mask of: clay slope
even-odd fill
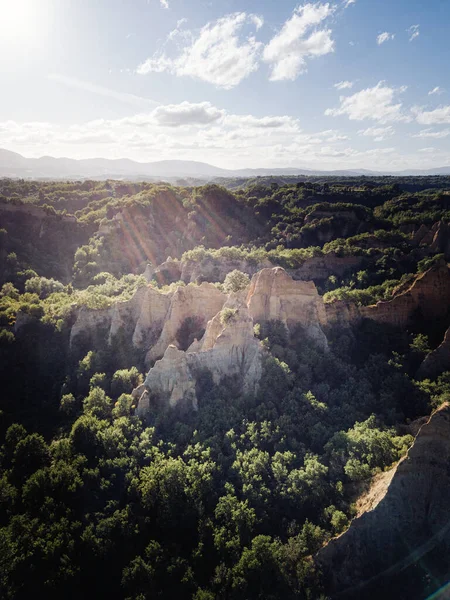
[[[149,390],[173,406],[186,399],[197,408],[196,382],[203,370],[209,371],[217,384],[227,375],[237,379],[244,394],[256,392],[261,375],[262,346],[254,335],[254,323],[277,319],[284,322],[288,329],[300,324],[304,327],[307,335],[323,348],[327,348],[327,340],[320,326],[324,323],[323,301],[312,282],[293,281],[285,271],[279,268],[263,269],[253,277],[248,289],[238,294],[230,294],[220,310],[207,324],[205,333],[199,340],[195,340],[187,350],[183,351],[172,344],[167,346],[163,357],[150,369],[143,387],[135,391],[135,396],[139,398],[138,413],[143,417],[148,410],[150,399]],[[163,331],[175,332],[175,320],[168,318]],[[155,348],[161,347],[159,342],[149,352],[150,356],[156,352]]]
[[[313,282],[295,281],[280,267],[261,269],[253,278],[247,290],[228,296],[210,282],[197,285],[179,286],[175,291],[165,294],[150,286],[139,288],[130,301],[117,303],[109,309],[101,310],[80,309],[71,332],[71,343],[75,344],[78,338],[91,335],[97,330],[102,330],[110,342],[118,335],[145,354],[148,367],[157,361],[149,372],[145,384],[148,389],[167,400],[172,407],[184,398],[190,399],[195,407],[196,403],[195,387],[198,374],[203,370],[208,369],[217,383],[224,376],[239,376],[244,393],[255,391],[261,374],[261,347],[253,332],[254,323],[280,319],[289,330],[299,324],[303,326],[307,335],[323,348],[327,348],[327,341],[322,329],[325,319],[323,301]],[[138,412],[145,412],[143,398]],[[140,390],[139,396],[146,390]]]
[[[238,377],[243,393],[255,393],[261,376],[262,345],[254,336],[253,329],[254,324],[245,305],[231,298],[226,307],[233,311],[227,322],[223,320],[222,313],[218,313],[208,324],[204,337],[200,342],[195,341],[186,353],[172,345],[168,347],[164,355],[148,373],[142,392],[148,389],[169,402],[169,406],[174,406],[183,399],[192,403],[194,409],[197,409],[196,380],[205,369],[211,373],[215,383],[219,383],[224,376]],[[138,407],[138,414],[144,416],[149,407],[148,403],[141,398]]]
[[[405,289],[398,290],[392,300],[379,302],[375,305],[362,307],[358,307],[354,304],[340,301],[325,305],[327,323],[355,323],[365,318],[381,323],[403,328],[407,327],[414,320],[422,319],[426,321],[431,321],[448,316],[450,305],[450,272],[447,264],[443,259],[427,271],[416,276],[411,284]]]
[[[447,404],[433,414],[427,423],[423,425],[407,455],[398,465],[384,496],[368,511],[354,521],[346,532],[333,540],[316,555],[316,562],[322,568],[331,598],[343,597],[354,598],[378,597],[386,581],[418,562],[439,546],[440,552],[450,550],[450,516],[448,504],[450,496],[450,408]]]
[[[153,279],[160,284],[167,284],[179,281],[186,283],[217,282],[223,282],[227,274],[236,269],[246,273],[251,277],[264,268],[272,268],[279,265],[273,264],[268,260],[255,261],[226,258],[215,258],[207,257],[202,260],[176,260],[169,258],[157,267],[147,266],[144,275],[149,282]],[[356,256],[337,257],[333,252],[325,255],[308,258],[301,266],[295,269],[287,269],[288,273],[296,280],[315,281],[323,281],[332,275],[342,277],[345,272],[359,266],[363,258]]]
[[[105,310],[79,309],[71,334],[72,343],[80,337],[92,335],[97,330],[103,331],[110,342],[117,336],[144,354],[147,366],[159,361],[150,372],[147,381],[152,390],[168,398],[171,404],[175,404],[183,397],[191,396],[195,405],[195,374],[203,367],[211,370],[216,379],[225,375],[235,375],[237,367],[232,360],[243,362],[241,354],[254,356],[252,331],[254,323],[275,320],[282,321],[289,330],[300,324],[309,338],[325,350],[328,344],[322,327],[339,322],[352,325],[364,318],[401,327],[420,316],[427,321],[446,316],[450,302],[450,274],[446,262],[440,262],[425,273],[419,275],[390,301],[367,307],[359,307],[354,304],[340,302],[325,305],[313,282],[293,279],[282,267],[262,269],[254,275],[248,288],[239,297],[228,296],[213,284],[179,286],[176,290],[166,294],[150,286],[140,288],[129,302],[120,302]],[[226,307],[236,309],[236,318],[226,327],[220,328],[220,312]],[[255,389],[260,369],[244,367],[253,374],[252,380],[243,380],[244,389]],[[225,349],[227,337],[231,341]],[[202,356],[193,357],[194,353]]]
[[[178,288],[173,292],[166,294],[150,286],[139,288],[131,300],[117,303],[108,309],[96,310],[80,308],[71,331],[71,345],[81,336],[89,336],[96,330],[101,329],[105,331],[109,342],[120,333],[125,339],[136,348],[146,353],[146,364],[163,356],[165,351],[170,344],[177,344],[177,334],[185,319],[189,316],[194,327],[193,334],[198,330],[198,335],[202,334],[208,321],[220,311],[227,297],[212,284],[204,283],[199,286],[194,285]]]
[[[417,376],[419,378],[432,378],[446,371],[450,370],[450,328],[448,328],[445,334],[444,339],[440,345],[424,359],[418,371]]]

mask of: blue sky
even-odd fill
[[[399,169],[450,165],[450,108],[449,43],[450,4],[449,0],[344,0],[298,3],[286,0],[245,1],[219,0],[0,0],[0,146],[29,156],[124,157],[142,161],[166,159],[200,160],[225,167],[283,167]]]

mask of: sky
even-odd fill
[[[283,0],[0,0],[0,146],[28,157],[50,156],[78,158],[128,158],[143,162],[170,159],[203,161],[223,168],[290,167],[322,169],[361,168],[392,171],[413,168],[429,168],[450,165],[450,71],[448,67],[450,0],[343,0],[299,3]]]

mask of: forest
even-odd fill
[[[71,331],[80,309],[102,311],[131,298],[146,285],[164,293],[209,281],[225,292],[244,288],[261,265],[281,266],[297,280],[307,267],[325,304],[351,303],[360,308],[391,299],[421,274],[450,259],[450,178],[321,178],[228,180],[196,187],[120,181],[58,181],[0,180],[0,597],[11,600],[71,598],[232,600],[332,598],[327,581],[313,556],[333,538],[347,530],[357,513],[357,502],[374,480],[405,456],[417,432],[412,425],[450,400],[450,371],[426,379],[417,375],[423,362],[441,343],[450,324],[450,313],[431,322],[418,314],[406,329],[365,319],[350,327],[338,324],[326,327],[327,351],[307,339],[300,325],[295,331],[276,319],[256,324],[253,332],[265,348],[258,393],[246,395],[235,378],[225,378],[217,384],[206,370],[197,383],[198,411],[181,402],[174,408],[155,399],[147,418],[138,417],[133,391],[143,383],[148,369],[144,355],[120,332],[107,342],[101,331],[71,344]],[[368,589],[363,597],[424,598],[438,589],[450,574],[443,569],[431,580],[419,565],[374,590]],[[196,271],[195,280],[182,279],[185,265]],[[178,338],[190,335],[188,322]],[[315,275],[310,265],[325,265]],[[156,274],[150,279],[144,276],[147,268]]]

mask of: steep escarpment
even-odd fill
[[[326,317],[328,323],[354,323],[363,319],[370,319],[378,323],[386,324],[401,328],[405,328],[413,322],[425,321],[429,322],[447,317],[449,313],[450,303],[450,272],[446,262],[441,260],[427,271],[416,276],[411,283],[398,290],[394,290],[394,295],[392,300],[378,302],[376,305],[359,307],[354,304],[338,301],[326,305]]]
[[[420,378],[432,378],[450,369],[450,327],[446,332],[442,343],[432,352],[426,356],[419,369],[417,375]]]
[[[281,265],[275,259],[271,261],[267,259],[258,261],[226,258],[216,258],[208,256],[199,261],[190,259],[176,260],[169,258],[157,267],[147,266],[144,275],[148,281],[155,280],[159,285],[182,281],[186,283],[200,283],[205,281],[213,283],[224,281],[227,274],[236,269],[245,273],[251,277],[262,269]],[[345,273],[354,269],[361,265],[363,259],[359,256],[349,256],[339,257],[332,253],[306,258],[302,265],[296,268],[285,268],[293,279],[318,282],[324,281],[331,276],[342,277]]]
[[[224,376],[247,373],[242,379],[243,389],[255,389],[260,371],[256,364],[260,357],[253,331],[253,324],[274,321],[283,323],[288,332],[301,325],[305,335],[323,349],[328,348],[324,328],[339,323],[351,326],[365,319],[398,327],[406,327],[419,317],[426,322],[446,317],[450,303],[450,279],[449,270],[445,262],[440,262],[426,272],[419,275],[407,286],[399,289],[392,300],[365,307],[341,302],[325,305],[313,281],[294,280],[282,267],[266,268],[255,273],[247,289],[237,294],[228,295],[212,283],[192,284],[164,293],[150,285],[139,288],[131,300],[117,303],[108,309],[98,310],[79,309],[71,333],[71,344],[100,330],[110,344],[118,336],[141,354],[146,368],[151,367],[145,386],[154,392],[167,398],[172,406],[184,397],[189,397],[196,404],[195,388],[198,374],[204,369],[210,370],[217,381]]]
[[[450,549],[450,522],[448,508],[448,500],[450,496],[450,472],[448,466],[450,459],[450,407],[446,405],[433,414],[427,423],[423,425],[407,455],[397,466],[383,496],[373,503],[370,509],[352,522],[348,530],[321,550],[316,557],[316,562],[322,569],[332,598],[338,597],[357,598],[376,597],[383,589],[383,597],[392,597],[384,586],[388,581],[438,548],[445,553]]]
[[[170,406],[185,398],[189,398],[196,405],[195,387],[198,376],[204,370],[210,371],[215,382],[226,376],[239,377],[244,392],[255,391],[261,374],[262,347],[253,330],[255,324],[275,320],[283,323],[288,331],[298,325],[304,327],[305,335],[322,348],[328,347],[322,327],[326,322],[323,301],[313,282],[295,281],[281,267],[262,269],[253,277],[248,289],[227,295],[210,282],[197,285],[180,286],[166,294],[150,286],[140,287],[131,300],[114,304],[111,308],[99,310],[79,309],[71,333],[72,347],[79,340],[90,336],[99,329],[110,344],[118,336],[143,354],[147,366],[153,365],[147,376],[145,387],[160,396],[168,399]],[[145,412],[145,402],[141,402],[139,412]]]
[[[94,227],[78,222],[74,216],[57,214],[37,206],[0,203],[0,229],[6,229],[5,241],[0,245],[0,283],[11,280],[12,274],[5,259],[7,253],[15,253],[19,264],[33,269],[43,276],[56,278],[67,283],[71,280],[74,253],[80,245],[86,243],[94,231]]]
[[[203,339],[199,342],[195,341],[186,353],[171,345],[167,349],[162,359],[157,362],[147,375],[142,392],[150,390],[167,400],[171,407],[183,400],[192,402],[193,407],[197,408],[196,382],[199,376],[206,370],[211,373],[215,383],[219,383],[224,377],[238,378],[243,393],[255,393],[261,376],[262,346],[253,333],[253,320],[249,315],[245,305],[231,298],[224,310],[230,310],[228,320],[223,318],[224,313],[219,313],[209,322]],[[144,399],[139,401],[138,414],[144,417],[149,407],[145,394]]]
[[[295,281],[288,275],[284,269],[278,267],[273,269],[263,269],[252,279],[247,296],[247,303],[250,315],[256,323],[268,320],[275,320],[283,322],[289,330],[294,324],[300,324],[305,327],[311,337],[315,337],[322,346],[326,346],[326,339],[321,328],[326,322],[323,300],[319,295],[313,282]]]
[[[414,246],[419,246],[426,247],[430,253],[443,253],[448,258],[450,258],[450,226],[442,220],[435,223],[430,227],[423,224],[421,226],[414,235],[412,242]]]
[[[199,375],[207,369],[217,384],[226,376],[237,378],[244,393],[255,393],[261,374],[262,346],[254,335],[254,324],[274,320],[284,323],[288,330],[299,324],[305,328],[306,335],[324,349],[328,345],[321,326],[324,322],[323,302],[312,282],[293,281],[282,268],[262,269],[254,276],[247,290],[230,294],[212,319],[208,322],[203,337],[195,339],[185,352],[175,345],[167,345],[164,355],[150,370],[143,387],[135,393],[140,399],[138,409],[139,414],[144,415],[148,409],[150,400],[148,390],[167,400],[172,407],[182,400],[189,400],[196,409],[197,403],[196,385]],[[158,343],[148,353],[149,357],[156,356],[170,337],[175,338],[176,325],[181,319],[169,317]],[[174,303],[180,310],[183,304]],[[201,284],[205,288],[211,284]],[[176,293],[186,289],[181,287]],[[220,298],[217,294],[217,303]]]
[[[179,344],[177,338],[186,319],[191,319],[187,333],[201,337],[208,320],[214,316],[223,306],[226,296],[212,284],[205,283],[199,286],[178,287],[175,291],[165,294],[150,286],[140,287],[130,301],[116,303],[110,309],[94,310],[82,307],[78,310],[76,320],[71,330],[71,344],[76,343],[78,338],[91,336],[99,329],[103,330],[107,339],[110,343],[119,333],[129,344],[145,353],[147,363],[161,357],[169,345],[175,343]]]

